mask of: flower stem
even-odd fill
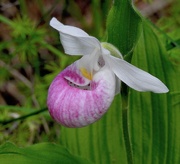
[[[127,95],[122,95],[122,116],[123,132],[125,145],[127,156],[127,163],[129,164],[133,164],[133,158],[131,144],[129,132],[128,121],[128,110],[127,105],[128,99]]]
[[[47,107],[43,108],[34,112],[30,113],[26,115],[24,115],[20,117],[13,119],[12,119],[5,121],[0,121],[0,124],[5,125],[6,125],[13,122],[20,120],[22,120],[29,117],[36,115],[45,111],[47,111]]]
[[[123,132],[125,144],[127,156],[128,164],[133,164],[133,160],[131,147],[129,135],[128,126],[128,125],[127,110],[124,109],[122,110],[123,114],[122,112],[123,116]]]

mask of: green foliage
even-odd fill
[[[108,112],[104,115],[102,119],[87,127],[76,129],[61,127],[52,121],[44,106],[46,106],[46,98],[48,86],[56,75],[65,67],[73,62],[78,57],[69,57],[63,54],[59,45],[59,37],[56,32],[50,31],[46,24],[39,26],[38,23],[29,18],[25,1],[19,0],[22,16],[19,16],[12,20],[0,15],[0,21],[6,25],[10,32],[11,39],[0,43],[0,47],[1,57],[0,61],[1,85],[6,81],[10,82],[14,81],[21,94],[25,96],[25,100],[21,103],[13,107],[13,104],[0,106],[0,124],[4,126],[1,128],[0,141],[11,140],[20,146],[29,145],[33,143],[45,141],[60,142],[64,147],[58,145],[47,143],[39,144],[23,148],[19,148],[9,143],[3,144],[0,148],[0,161],[6,163],[24,163],[64,163],[91,163],[89,162],[108,164],[112,163],[133,164],[176,164],[180,163],[180,122],[179,124],[180,116],[180,86],[179,81],[180,65],[180,50],[179,41],[180,37],[179,24],[179,9],[178,4],[173,7],[171,16],[163,18],[157,23],[158,27],[154,26],[137,12],[130,0],[115,0],[107,17],[107,41],[116,46],[121,52],[126,60],[130,61],[134,65],[154,75],[164,82],[168,87],[170,92],[166,94],[140,93],[129,88],[123,84],[121,94],[116,96]],[[98,38],[106,38],[103,35],[105,30],[104,26],[107,12],[111,5],[111,0],[106,0],[102,5],[100,1],[93,0],[91,6],[93,12],[92,23],[91,25],[79,10],[79,6],[73,1],[63,1],[67,3],[63,7],[64,12],[74,16],[75,20],[79,20],[84,29]],[[58,44],[48,43],[47,37],[52,37]],[[30,76],[24,75],[21,71],[27,72],[27,68],[31,69]],[[50,73],[41,74],[44,70]],[[46,13],[42,7],[41,12]],[[42,6],[39,1],[38,2],[39,6]],[[45,21],[50,21],[45,17]],[[18,62],[12,64],[14,60]],[[7,124],[12,122],[12,126]],[[8,50],[8,56],[5,50]],[[43,70],[40,68],[43,64]]]
[[[21,0],[20,7],[22,13],[13,18],[8,18],[4,15],[0,15],[0,25],[2,26],[1,35],[4,33],[5,37],[1,37],[0,48],[0,71],[1,75],[0,79],[0,101],[1,99],[1,93],[6,95],[4,105],[0,105],[0,114],[1,112],[0,121],[0,131],[2,132],[0,136],[0,144],[5,141],[10,140],[20,145],[27,145],[38,142],[42,140],[47,141],[51,141],[52,138],[58,138],[60,134],[57,134],[57,126],[52,123],[48,112],[41,113],[36,110],[46,106],[47,89],[53,78],[61,71],[62,67],[66,66],[68,62],[71,63],[72,61],[67,59],[57,48],[49,44],[46,40],[53,36],[47,35],[50,25],[44,24],[40,26],[38,22],[32,19],[28,14],[23,12],[27,11],[27,2]],[[53,66],[51,63],[52,59],[57,59]],[[59,56],[63,61],[61,66],[59,63]],[[50,131],[48,123],[53,126]],[[33,112],[37,113],[31,117]],[[25,117],[26,115],[31,118]]]
[[[167,9],[167,11],[166,11],[168,15],[168,16],[163,17],[157,22],[157,26],[162,30],[167,33],[169,37],[171,37],[175,40],[179,40],[180,36],[180,31],[179,27],[180,21],[179,17],[180,13],[179,9],[180,1],[176,0],[174,0],[172,4],[172,7]]]
[[[0,14],[0,19],[2,22],[7,24],[11,31],[11,35],[12,39],[9,44],[6,44],[7,47],[11,46],[11,48],[14,48],[14,52],[11,54],[13,58],[13,56],[18,55],[20,59],[24,62],[24,61],[29,60],[32,61],[33,58],[35,57],[36,60],[38,49],[39,51],[39,46],[41,47],[42,42],[44,42],[45,35],[46,33],[45,29],[41,28],[35,28],[35,23],[27,17],[25,16],[16,18],[16,19],[12,21],[1,15]],[[4,46],[3,48],[8,48]],[[31,60],[30,59],[28,58],[31,58]]]
[[[51,163],[56,164],[60,163],[63,164],[87,164],[91,164],[91,162],[80,157],[74,156],[68,152],[65,148],[59,145],[48,143],[44,143],[38,144],[31,146],[23,148],[19,148],[14,145],[11,143],[6,143],[1,146],[0,147],[0,161],[4,164],[11,164],[9,163],[18,164],[24,163],[29,164],[39,164],[39,163],[43,164],[47,164]]]
[[[107,21],[107,28],[108,38],[108,42],[119,48],[119,49],[123,56],[128,54],[132,52],[135,45],[139,37],[139,36],[141,29],[141,19],[138,15],[132,8],[132,2],[129,0],[123,1],[125,0],[117,1],[119,0],[115,1],[114,0],[114,4],[111,9],[108,16]]]
[[[129,121],[130,132],[134,161],[134,163],[179,163],[180,161],[179,157],[180,139],[179,121],[180,117],[179,108],[180,110],[180,104],[173,105],[175,104],[173,102],[177,100],[179,96],[174,93],[180,93],[180,86],[179,81],[176,77],[180,72],[178,71],[178,67],[174,68],[173,64],[169,57],[162,40],[161,41],[157,35],[157,31],[153,29],[151,25],[145,21],[143,21],[143,31],[141,36],[135,49],[133,54],[132,63],[156,76],[162,80],[168,87],[170,91],[168,94],[159,94],[161,95],[150,93],[138,93],[132,90],[130,91],[129,96],[129,109],[128,113]]]

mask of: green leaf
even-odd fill
[[[49,163],[56,164],[73,164],[91,164],[91,162],[82,158],[75,156],[71,155],[65,148],[59,145],[48,143],[42,143],[27,147],[23,148],[16,147],[16,146],[11,143],[8,142],[0,146],[0,159],[1,163],[6,164],[12,164],[10,163],[17,164],[40,164],[38,163],[45,164],[51,164]]]
[[[141,93],[131,90],[129,94],[129,108],[128,113],[130,136],[132,146],[134,163],[141,164],[147,163],[159,164],[159,163],[163,164],[180,163],[180,121],[180,103],[179,99],[180,95],[180,76],[179,65],[172,65],[174,64],[165,48],[165,41],[163,42],[159,39],[157,31],[147,22],[143,20],[143,30],[140,38],[138,42],[133,54],[132,63],[154,75],[163,81],[168,87],[170,91],[168,94]]]
[[[114,4],[111,9],[108,16],[107,22],[108,42],[119,48],[119,49],[123,56],[127,54],[131,53],[140,35],[139,35],[141,31],[141,19],[134,9],[133,9],[131,0],[114,0]]]

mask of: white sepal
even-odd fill
[[[168,89],[160,80],[146,72],[130,64],[124,60],[108,55],[104,55],[104,56],[106,63],[108,63],[109,66],[116,75],[116,76],[130,87],[136,90],[141,91],[151,91],[157,93],[165,93],[169,91]]]
[[[71,55],[88,55],[92,54],[95,49],[100,51],[101,47],[100,42],[94,37],[88,35],[87,33],[80,29],[76,27],[64,25],[57,20],[56,18],[52,18],[50,22],[50,25],[54,28],[59,31],[60,35],[60,39],[64,49],[65,53]]]

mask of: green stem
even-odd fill
[[[27,118],[38,114],[43,112],[47,111],[47,107],[43,108],[42,109],[31,113],[26,115],[24,115],[20,117],[13,119],[12,119],[5,121],[0,121],[0,124],[5,125],[6,125],[13,122],[20,120],[26,119]]]
[[[129,132],[128,121],[128,107],[127,109],[128,101],[128,95],[127,91],[128,92],[126,87],[125,86],[125,92],[123,96],[122,94],[122,116],[123,132],[125,145],[127,156],[127,160],[128,164],[133,164],[133,158],[131,144]]]
[[[123,116],[122,114],[123,118],[123,132],[125,144],[127,156],[128,164],[133,164],[132,150],[131,147],[129,133],[128,126],[128,122],[127,109],[123,109],[122,112]]]

